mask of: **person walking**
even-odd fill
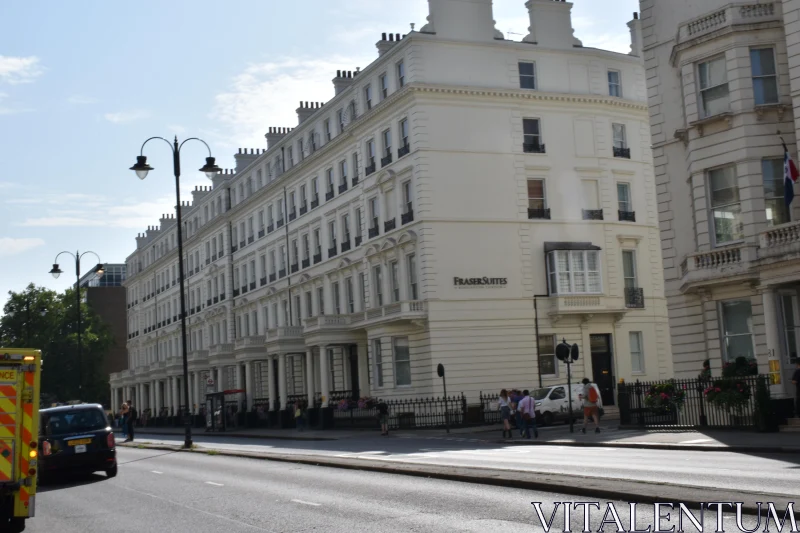
[[[514,420],[517,429],[521,438],[523,435],[523,428],[522,417],[518,407],[519,402],[524,398],[518,389],[513,389],[510,396],[510,401],[511,413],[510,413]]]
[[[517,409],[521,414],[521,417],[524,435],[525,439],[531,439],[531,428],[533,431],[534,437],[538,439],[538,431],[535,420],[535,402],[530,396],[528,390],[524,390],[522,394],[522,398],[518,404]]]
[[[583,390],[579,397],[582,402],[584,414],[583,425],[581,432],[585,434],[588,420],[591,416],[595,423],[595,433],[600,433],[599,422],[599,410],[602,405],[602,401],[599,389],[596,384],[592,383],[587,377],[582,380],[583,386]]]
[[[295,414],[296,427],[300,432],[304,431],[306,424],[305,414],[306,412],[304,403],[300,400],[298,400],[295,405]]]
[[[127,440],[127,435],[128,431],[127,424],[129,413],[129,407],[127,403],[123,402],[123,403],[120,409],[120,425],[123,438]]]
[[[381,399],[377,406],[378,410],[378,416],[379,422],[381,426],[381,436],[388,436],[389,434],[388,426],[389,410],[389,406]]]
[[[128,400],[128,411],[127,428],[128,430],[127,435],[127,439],[123,442],[132,442],[134,439],[135,430],[134,429],[136,424],[137,418],[137,412],[131,400]]]
[[[511,402],[506,389],[501,389],[498,401],[498,408],[499,408],[504,429],[503,430],[503,438],[511,438],[512,436],[510,421],[511,413]]]
[[[800,359],[798,359],[796,363],[796,369],[794,373],[792,378],[792,382],[795,386],[796,402],[795,400],[796,416],[800,419]]]

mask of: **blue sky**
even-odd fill
[[[0,182],[0,303],[5,301],[8,290],[22,290],[29,281],[61,291],[75,280],[73,266],[65,255],[60,262],[66,274],[56,281],[47,273],[60,250],[93,250],[106,262],[123,262],[135,245],[135,235],[174,209],[174,184],[168,147],[148,144],[149,162],[157,169],[142,183],[130,170],[143,140],[151,136],[200,136],[210,144],[220,166],[231,169],[237,147],[266,147],[263,135],[269,126],[295,126],[298,101],[325,101],[333,96],[332,80],[336,70],[362,68],[377,57],[375,46],[381,32],[408,33],[412,21],[419,30],[427,15],[427,0],[310,0],[287,2],[276,0],[142,0],[127,2],[1,1],[0,7],[0,155],[3,167]],[[630,49],[627,22],[638,8],[638,0],[575,0],[573,10],[574,33],[585,45],[627,53]],[[524,0],[494,0],[496,26],[508,39],[522,40],[529,24]],[[182,187],[186,200],[194,186],[210,184],[196,169],[205,162],[201,144],[184,149]],[[91,256],[82,268],[92,267]]]

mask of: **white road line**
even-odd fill
[[[209,484],[209,485],[221,487],[225,485],[222,484],[209,481],[206,481],[205,484]]]
[[[678,444],[690,444],[707,442],[711,442],[714,440],[712,439],[693,439],[695,440],[682,441]]]
[[[319,503],[310,502],[296,499],[289,500],[295,503],[312,506],[321,506],[321,504]]]
[[[152,473],[157,474],[163,474],[163,472],[153,470],[152,472],[151,470]]]

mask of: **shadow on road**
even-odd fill
[[[62,490],[96,483],[109,479],[106,475],[97,473],[91,474],[69,473],[60,473],[58,474],[50,474],[39,480],[39,484],[37,492],[41,493]]]

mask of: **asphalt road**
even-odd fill
[[[120,474],[112,480],[98,474],[89,478],[60,480],[41,487],[37,503],[37,517],[29,521],[27,531],[32,533],[147,532],[251,532],[255,531],[348,533],[361,532],[514,532],[543,531],[531,502],[542,502],[543,515],[549,519],[554,502],[577,501],[571,496],[447,481],[237,458],[125,448],[119,450]],[[639,530],[653,523],[653,506],[641,505],[637,514]],[[613,502],[626,529],[630,529],[629,503]],[[608,502],[600,501],[601,512],[592,511],[589,520],[591,530],[597,531]],[[583,511],[572,511],[572,531],[583,531]],[[555,530],[563,530],[563,512],[556,514]],[[732,527],[734,519],[731,515],[724,521]],[[749,517],[745,523],[752,525],[755,519]]]
[[[666,482],[694,487],[780,494],[796,497],[798,493],[797,477],[800,470],[800,458],[792,454],[759,455],[716,451],[649,450],[645,449],[581,447],[550,445],[526,446],[502,445],[479,440],[455,437],[402,438],[396,437],[383,438],[379,436],[335,441],[293,441],[250,439],[197,435],[194,442],[201,448],[287,454],[318,455],[365,459],[378,462],[425,464],[501,469],[558,474],[565,474],[661,483]],[[138,441],[176,445],[182,444],[183,437],[141,435]]]

